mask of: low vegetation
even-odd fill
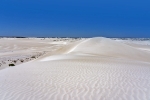
[[[9,66],[15,66],[15,64],[9,64]]]
[[[21,59],[20,62],[24,62],[25,61]]]
[[[30,57],[33,58],[37,58],[34,56]]]
[[[18,61],[15,60],[12,62],[16,63]]]

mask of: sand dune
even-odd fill
[[[57,58],[61,58],[60,55],[61,54],[66,54],[81,55],[85,55],[98,56],[111,57],[120,58],[124,58],[133,60],[137,60],[141,61],[150,62],[150,53],[145,52],[141,50],[125,44],[123,43],[118,42],[105,38],[97,37],[99,38],[93,38],[85,40],[80,41],[76,43],[74,43],[70,45],[68,45],[55,52],[56,55],[59,54],[59,57]],[[49,58],[52,58],[56,59],[56,56],[50,56]],[[46,58],[47,59],[48,59],[48,57]]]
[[[64,39],[54,38],[24,38],[18,39],[20,38],[0,38],[0,70],[5,68],[9,67],[9,64],[13,64],[15,65],[22,64],[22,63],[30,61],[34,59],[34,60],[40,56],[40,57],[50,52],[52,52],[71,42],[76,41],[77,41],[76,39],[72,39],[62,38]]]
[[[104,38],[92,38],[90,39],[82,40],[75,43],[68,43],[68,45],[64,46],[60,49],[56,51],[49,53],[42,57],[36,60],[13,67],[1,70],[0,71],[0,100],[150,100],[150,53],[143,50],[137,49],[136,47],[128,45],[124,43]]]

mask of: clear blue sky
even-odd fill
[[[110,37],[150,37],[150,0],[93,0],[0,0],[0,36],[43,36],[56,37],[54,36],[61,37],[93,37],[97,36]]]

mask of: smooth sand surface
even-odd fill
[[[150,50],[149,45],[145,46],[142,44],[136,44],[131,42],[127,42],[117,41],[105,38],[92,38],[88,39],[83,39],[76,42],[68,42],[64,43],[52,42],[49,44],[58,44],[62,47],[52,52],[48,52],[44,55],[35,60],[12,67],[7,68],[0,70],[0,100],[150,100]]]

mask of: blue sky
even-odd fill
[[[94,37],[98,36],[109,37],[150,37],[150,1],[142,0],[85,0],[49,0],[0,0],[0,36],[30,36],[61,37]]]

